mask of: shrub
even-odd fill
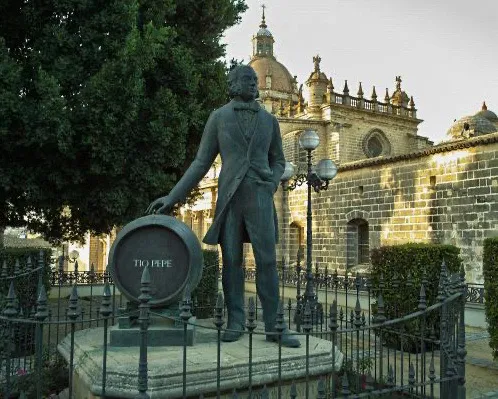
[[[211,317],[216,299],[218,288],[218,279],[219,255],[217,250],[203,250],[204,265],[203,270],[202,277],[198,286],[192,293],[192,298],[196,306],[194,313],[197,318],[202,319]]]
[[[483,268],[484,280],[485,310],[486,318],[488,325],[488,331],[490,336],[490,340],[489,344],[492,349],[494,359],[498,359],[498,237],[490,238],[484,240]]]
[[[441,267],[444,259],[449,274],[459,272],[462,264],[459,254],[459,248],[451,245],[409,243],[395,246],[387,246],[372,250],[371,257],[372,269],[371,273],[372,283],[372,294],[375,300],[379,293],[379,286],[380,276],[383,275],[385,288],[382,292],[385,308],[385,314],[388,319],[392,319],[415,312],[418,306],[421,283],[425,277],[426,282],[425,287],[426,299],[428,306],[436,303]],[[416,339],[415,336],[420,336],[420,318],[404,323],[404,330],[403,349],[407,351],[417,351],[420,346],[420,338]],[[427,315],[426,324],[426,333],[428,337],[430,328],[434,327],[437,339],[439,335],[439,312],[435,311]],[[383,332],[383,338],[386,344],[394,347],[401,348],[401,342],[400,335],[396,333]],[[397,282],[399,286],[393,288],[393,282]]]
[[[41,391],[43,397],[51,397],[51,395],[57,395],[69,386],[69,372],[67,364],[65,360],[60,354],[57,353],[49,358],[48,353],[44,353],[40,379],[41,383]],[[21,369],[18,369],[13,382],[13,392],[22,393],[28,398],[36,398],[37,393],[36,391],[38,378],[35,371],[29,371]]]

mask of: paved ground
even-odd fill
[[[468,328],[466,332],[467,345],[466,374],[467,397],[471,399],[484,398],[488,398],[498,399],[498,361],[493,361],[490,349],[488,343],[488,333],[484,330],[472,328]]]

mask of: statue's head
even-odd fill
[[[231,98],[240,97],[244,101],[248,101],[253,100],[259,97],[258,84],[258,78],[253,68],[247,65],[239,65],[232,69],[228,74],[229,96]]]

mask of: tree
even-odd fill
[[[0,4],[0,220],[0,226],[25,226],[52,241],[81,239],[87,230],[97,235],[142,215],[151,200],[168,192],[193,158],[208,114],[226,100],[226,66],[222,58],[226,52],[220,40],[224,31],[239,21],[240,15],[247,8],[243,0],[27,0],[8,0]]]

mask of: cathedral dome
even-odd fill
[[[493,123],[478,113],[479,114],[468,116],[463,117],[454,123],[447,132],[447,136],[451,139],[455,139],[472,136],[477,136],[496,132],[497,130]]]
[[[485,102],[483,102],[482,109],[475,115],[478,115],[483,117],[491,122],[497,123],[498,121],[498,117],[493,111],[489,110],[488,109]]]
[[[249,64],[255,71],[258,77],[258,89],[261,91],[267,89],[288,93],[294,93],[293,77],[284,65],[278,62],[274,57],[268,56],[254,56]],[[268,86],[266,76],[271,76],[269,88]]]
[[[271,33],[267,28],[265,25],[264,27],[260,27],[260,28],[257,33],[256,36],[261,37],[259,36],[269,37],[273,37]]]

